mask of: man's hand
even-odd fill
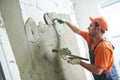
[[[74,58],[69,60],[68,59],[68,63],[70,63],[74,65],[75,64],[80,64],[81,60],[82,59]]]
[[[59,19],[57,19],[57,22],[61,24],[65,23],[63,20]]]

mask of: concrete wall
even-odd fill
[[[58,48],[57,46],[58,44],[58,38],[56,33],[54,27],[50,25],[46,25],[43,19],[43,17],[44,13],[48,12],[49,13],[53,12],[61,14],[69,15],[69,20],[76,25],[77,25],[76,17],[75,14],[74,9],[71,2],[68,0],[62,0],[58,1],[54,0],[19,0],[21,1],[15,0],[0,0],[0,10],[5,23],[5,24],[11,45],[20,71],[21,77],[22,80],[92,80],[90,76],[86,77],[89,73],[80,66],[78,65],[74,66],[70,64],[69,64],[64,60],[57,54],[52,53],[52,49],[54,48]],[[66,25],[61,25],[67,28],[63,28],[64,36],[61,40],[61,45],[58,47],[60,48],[64,47],[68,47],[74,54],[79,55],[86,57],[87,49],[86,44],[82,37],[78,37],[76,38],[74,34]],[[38,31],[40,36],[39,37],[38,42],[35,42],[31,43],[26,35],[26,24],[27,26],[28,27],[39,28]],[[82,15],[87,16],[83,14],[85,13],[81,13],[81,18],[83,21],[84,19]],[[87,2],[80,1],[83,2],[80,4],[84,4]],[[32,20],[27,18],[32,17]],[[94,1],[92,5],[95,5]],[[77,45],[78,42],[81,45]],[[63,42],[62,40],[66,39]],[[92,8],[95,6],[91,7]]]
[[[12,48],[14,53],[15,58],[21,74],[21,78],[22,76],[22,74],[25,70],[26,74],[26,76],[29,72],[27,71],[30,71],[31,67],[29,68],[28,64],[32,63],[31,62],[31,59],[29,54],[29,50],[27,49],[29,49],[27,45],[28,45],[26,35],[25,37],[24,25],[23,20],[20,9],[19,2],[20,1],[14,0],[10,0],[12,1],[7,0],[3,1],[5,0],[0,0],[0,11],[4,21],[5,25],[8,35],[11,45]],[[30,80],[28,79],[26,79],[22,78],[22,80]],[[28,75],[28,77],[29,79],[30,75]],[[25,66],[27,67],[24,67]]]

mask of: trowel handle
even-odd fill
[[[89,61],[89,59],[77,56],[73,55],[68,55],[71,56],[72,59],[76,58],[84,60]],[[70,58],[70,57],[69,56],[69,58]]]

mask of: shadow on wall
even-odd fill
[[[35,73],[32,75],[34,80],[36,79],[45,80],[82,80],[86,80],[85,76],[84,71],[80,66],[72,66],[72,65],[67,63],[66,61],[61,58],[59,54],[55,53],[52,52],[52,49],[68,48],[70,49],[72,53],[76,53],[80,51],[79,50],[77,44],[76,38],[72,31],[64,24],[60,24],[55,21],[53,25],[52,19],[59,18],[61,19],[70,21],[70,17],[68,15],[62,14],[49,13],[45,13],[44,15],[44,19],[46,23],[46,24],[39,22],[39,25],[36,25],[35,21],[30,17],[26,22],[25,25],[25,30],[29,45],[30,51],[32,53],[32,57],[34,61],[34,65]]]

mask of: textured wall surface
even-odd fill
[[[21,0],[20,2],[21,6],[24,23],[29,26],[25,26],[29,28],[30,28],[31,25],[31,29],[27,29],[28,30],[33,30],[32,33],[25,31],[28,33],[27,38],[29,38],[30,42],[29,41],[29,46],[32,59],[32,63],[28,65],[32,65],[33,66],[32,68],[34,69],[29,69],[31,77],[32,79],[50,80],[82,80],[80,79],[86,80],[86,74],[83,68],[80,67],[82,66],[73,66],[62,59],[60,57],[58,54],[52,53],[52,49],[57,48],[61,48],[66,47],[70,49],[73,53],[73,54],[80,55],[79,52],[79,50],[77,44],[77,40],[75,36],[71,30],[65,25],[57,25],[57,29],[58,27],[61,35],[58,36],[56,32],[54,27],[50,24],[49,25],[45,24],[45,22],[43,18],[44,14],[44,13],[48,12],[50,13],[55,12],[52,14],[57,13],[66,14],[70,15],[66,17],[64,16],[59,16],[59,18],[67,19],[67,20],[71,21],[76,24],[75,13],[74,15],[74,10],[72,7],[72,5],[69,0],[56,1],[54,0],[49,1],[49,0],[42,1],[40,0],[36,2],[33,1],[29,2],[26,0]],[[26,66],[24,66],[20,69],[22,69],[22,78],[25,79],[29,79],[29,77],[25,77],[29,75],[25,73],[28,71],[23,71]],[[50,15],[51,18],[55,18],[55,16]],[[25,22],[27,21],[28,23]],[[82,48],[84,45],[83,43],[83,45]],[[30,17],[32,18],[29,18]],[[37,30],[39,31],[36,31]]]
[[[77,41],[75,36],[71,30],[64,24],[60,24],[56,22],[54,23],[56,24],[51,23],[52,19],[57,18],[62,18],[70,21],[70,17],[69,16],[52,13],[50,13],[50,15],[45,17],[45,18],[48,23],[49,24],[44,24],[41,22],[39,22],[39,25],[36,25],[33,19],[31,18],[28,19],[25,25],[25,29],[26,33],[29,43],[30,48],[32,55],[32,59],[34,60],[34,64],[31,65],[34,65],[34,71],[31,72],[33,73],[30,73],[32,79],[51,80],[79,80],[83,79],[86,80],[85,73],[85,71],[79,66],[75,66],[75,67],[70,64],[66,63],[68,62],[64,60],[63,59],[58,53],[54,53],[53,54],[52,49],[69,48],[74,55],[79,55],[79,50],[77,45]],[[38,76],[40,77],[35,77]],[[25,76],[24,74],[23,76]],[[81,74],[81,78],[80,76]]]

